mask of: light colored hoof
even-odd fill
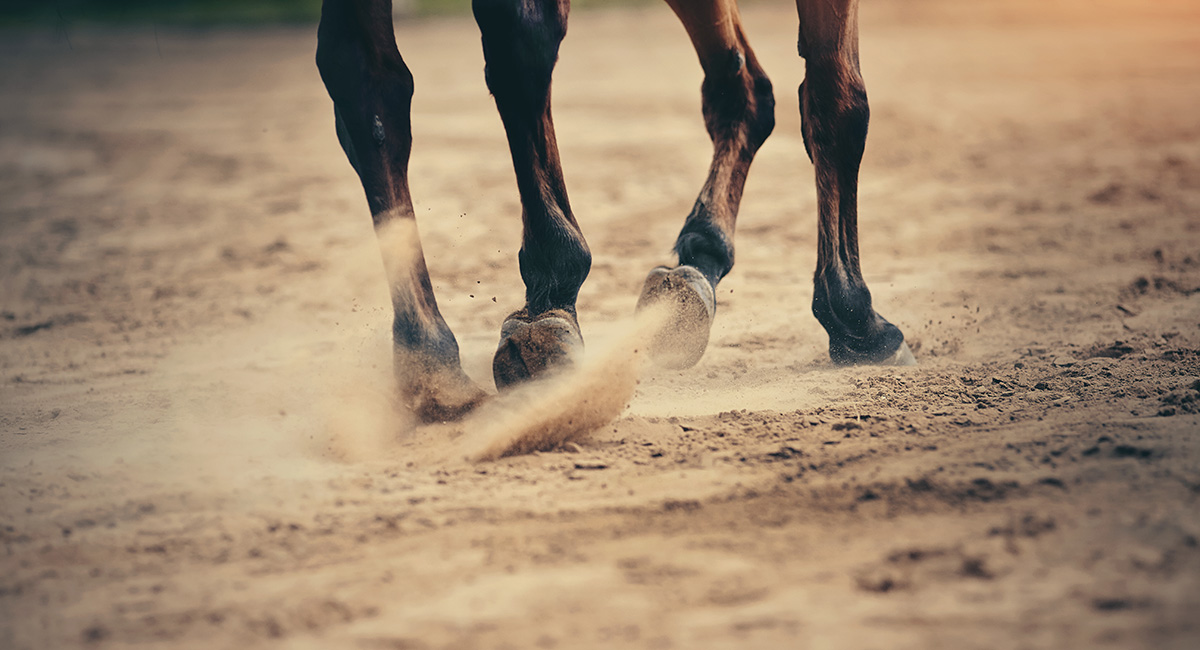
[[[415,396],[412,402],[413,411],[421,421],[428,423],[446,422],[460,419],[487,399],[488,394],[463,375],[461,378],[447,379],[435,382],[426,390]]]
[[[396,352],[394,367],[403,402],[420,421],[427,423],[446,422],[460,419],[487,399],[488,395],[458,368],[437,364],[412,353]]]
[[[900,346],[893,355],[878,364],[880,365],[887,366],[916,366],[917,362],[906,341],[900,344]]]
[[[656,327],[649,343],[648,356],[658,365],[671,369],[684,369],[692,367],[701,359],[707,346],[716,306],[713,287],[697,269],[687,265],[674,268],[658,267],[652,270],[647,277],[637,304],[637,311],[641,312],[653,309],[663,309],[661,325]]]
[[[544,374],[551,370],[569,366],[575,354],[582,350],[583,340],[575,316],[567,311],[555,309],[531,318],[522,310],[510,315],[502,325],[500,341],[493,360],[493,374],[497,388],[502,389]]]

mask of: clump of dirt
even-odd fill
[[[1160,398],[1161,407],[1157,415],[1162,416],[1171,416],[1179,414],[1193,414],[1200,413],[1200,378],[1189,384],[1173,389]]]

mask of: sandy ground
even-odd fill
[[[809,306],[815,251],[814,193],[798,130],[793,9],[760,5],[745,10],[749,36],[777,87],[779,127],[754,164],[739,223],[737,267],[719,288],[719,312],[707,356],[690,372],[647,372],[623,415],[576,447],[478,464],[461,461],[453,428],[413,429],[390,406],[387,294],[364,199],[333,135],[331,108],[313,67],[313,29],[193,32],[137,30],[3,35],[0,53],[0,647],[633,648],[1191,648],[1200,647],[1200,61],[1200,13],[1191,2],[1061,3],[1036,12],[1012,3],[869,3],[862,9],[864,71],[874,110],[861,191],[864,267],[881,311],[905,330],[921,363],[913,369],[833,369]],[[704,176],[709,150],[698,107],[700,72],[683,31],[666,8],[575,13],[556,77],[554,102],[569,190],[596,260],[580,299],[581,325],[594,348],[619,335],[647,269],[662,262]],[[483,84],[479,38],[469,17],[401,24],[397,37],[418,81],[412,183],[427,254],[443,311],[459,336],[466,371],[490,388],[490,358],[502,317],[522,301],[516,265],[520,212],[501,126]]]

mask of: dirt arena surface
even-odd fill
[[[365,201],[334,136],[331,108],[313,66],[313,28],[189,31],[115,29],[3,34],[0,45],[0,647],[593,648],[1195,648],[1200,646],[1200,13],[1193,2],[889,2],[866,0],[861,53],[873,114],[861,189],[863,264],[879,310],[907,333],[919,367],[834,369],[809,306],[815,251],[815,197],[797,120],[794,8],[751,5],[744,12],[751,41],[776,86],[778,127],[755,161],[740,215],[736,269],[718,288],[719,310],[708,353],[690,372],[646,371],[626,412],[587,440],[566,449],[477,464],[461,461],[454,427],[414,428],[390,407],[389,303]],[[665,7],[575,13],[556,74],[554,107],[570,196],[595,257],[578,305],[585,337],[594,348],[619,335],[648,268],[663,262],[706,171],[710,151],[698,107],[701,73],[682,29]],[[416,76],[412,185],[425,248],[443,312],[459,337],[466,371],[490,389],[490,361],[502,317],[520,305],[518,197],[500,122],[483,84],[479,37],[469,16],[400,24],[397,39]]]

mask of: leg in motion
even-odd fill
[[[522,205],[523,235],[519,258],[520,271],[526,287],[526,306],[506,318],[493,364],[496,385],[502,388],[570,362],[570,354],[582,345],[575,309],[577,294],[590,269],[591,254],[570,207],[561,168],[551,113],[551,76],[567,26],[569,0],[473,0],[473,11],[481,32],[486,65],[485,76],[507,134]]]
[[[813,313],[829,335],[830,358],[838,365],[875,363],[905,365],[915,363],[900,330],[873,310],[871,296],[860,270],[857,227],[857,189],[859,168],[865,145],[869,115],[867,98],[859,67],[857,19],[857,0],[796,0],[800,19],[799,53],[806,61],[806,77],[799,90],[804,143],[815,168],[819,218],[817,267],[814,279]]]
[[[461,370],[457,341],[437,308],[417,231],[408,184],[407,169],[411,147],[410,106],[414,81],[395,44],[390,0],[325,0],[318,32],[317,65],[323,81],[333,101],[338,138],[365,191],[386,268],[394,310],[393,333],[395,371],[402,395],[417,416],[428,422],[457,418],[484,398],[484,394]]]
[[[774,128],[774,98],[770,82],[746,40],[735,0],[666,0],[684,25],[696,50],[705,75],[701,88],[703,117],[714,149],[708,176],[676,242],[679,266],[675,268],[659,267],[650,272],[639,300],[639,309],[661,304],[669,306],[667,326],[656,336],[650,351],[659,363],[668,367],[687,368],[699,361],[705,349],[715,309],[715,287],[734,265],[734,229],[744,185],[753,157]]]

